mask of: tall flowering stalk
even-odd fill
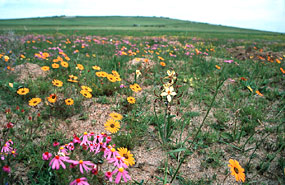
[[[178,90],[179,86],[176,84],[178,75],[174,70],[168,70],[167,72],[167,76],[163,78],[161,78],[162,85],[160,88],[160,93],[158,94],[154,91],[155,96],[157,97],[154,102],[154,111],[156,119],[157,127],[159,131],[160,136],[162,140],[162,143],[166,143],[169,141],[172,134],[174,130],[174,123],[171,119],[176,116],[171,114],[171,107],[176,104],[179,105],[180,103],[178,99],[183,94],[177,95],[179,94]],[[164,114],[163,118],[162,118],[157,115],[156,106],[159,102],[160,103],[162,110],[164,107]]]

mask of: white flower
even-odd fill
[[[140,70],[136,70],[136,77],[138,78],[141,74]]]
[[[174,93],[174,89],[171,85],[171,87],[167,87],[163,90],[165,91],[161,93],[161,96],[167,96],[168,103],[169,101],[170,103],[172,99],[171,96],[174,96],[178,94],[175,92]]]

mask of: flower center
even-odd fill
[[[239,171],[236,167],[235,168],[234,166],[234,170],[238,175]]]
[[[126,159],[128,159],[128,155],[127,154],[123,154],[123,157]]]
[[[80,159],[79,164],[83,164],[83,160],[81,160]]]
[[[55,156],[56,159],[60,159],[59,158],[58,154],[57,156]]]
[[[122,173],[124,171],[124,167],[123,169],[122,167],[117,170]]]
[[[171,94],[171,91],[166,92],[169,94]]]
[[[85,132],[84,131],[84,135],[87,135],[89,133]]]
[[[112,147],[111,152],[115,152],[116,151],[114,147],[113,149]]]
[[[113,128],[116,126],[113,124],[111,124],[110,127]]]
[[[77,184],[78,183],[81,182],[80,178],[76,179]]]
[[[46,152],[45,151],[45,155],[48,155],[50,153]]]

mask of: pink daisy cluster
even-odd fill
[[[17,153],[16,154],[16,149],[13,149],[13,141],[11,140],[6,141],[8,142],[4,142],[6,143],[2,146],[0,156],[1,156],[1,160],[5,160],[5,157],[9,155],[13,155],[15,157]],[[9,173],[10,173],[11,169],[8,165],[4,165],[2,169],[4,172]]]
[[[113,164],[113,171],[109,171],[105,173],[105,179],[111,182],[113,181],[113,176],[115,176],[115,182],[116,184],[120,183],[122,178],[126,182],[132,178],[128,174],[127,168],[128,168],[124,161],[124,157],[119,155],[115,148],[110,143],[112,138],[105,133],[102,133],[96,136],[93,132],[89,133],[85,132],[80,138],[74,135],[73,139],[70,143],[59,146],[59,144],[60,143],[54,144],[55,147],[60,146],[57,154],[52,158],[52,154],[48,152],[42,153],[42,159],[47,160],[51,159],[49,165],[53,169],[58,170],[61,168],[66,169],[66,164],[68,163],[70,168],[78,168],[81,174],[92,172],[91,173],[95,175],[99,172],[98,171],[97,165],[90,161],[78,160],[73,160],[68,157],[76,148],[77,145],[81,149],[88,151],[94,154],[102,154],[103,156],[109,164]],[[72,185],[88,185],[87,178],[82,177],[75,180],[70,183]]]

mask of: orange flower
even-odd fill
[[[69,66],[68,62],[62,61],[60,62],[62,63],[60,63],[62,67],[68,68],[67,67]]]
[[[263,96],[262,92],[261,94],[260,91],[256,90],[256,92],[259,96]]]
[[[84,70],[84,66],[81,64],[77,64],[77,65],[76,69],[83,70]]]
[[[53,63],[52,66],[52,68],[56,68],[54,69],[59,68],[59,64],[55,63]]]
[[[44,66],[40,68],[44,71],[48,71],[50,68],[48,66]]]
[[[164,67],[165,66],[167,65],[163,62],[160,62],[160,65]]]
[[[247,79],[243,77],[241,77],[242,82],[243,81],[247,81]]]
[[[48,97],[47,98],[50,103],[55,103],[57,99],[57,98],[56,94],[52,94]]]
[[[281,71],[284,75],[285,71],[281,66],[280,68]]]
[[[245,181],[245,177],[244,170],[240,165],[238,161],[231,159],[229,161],[230,164],[228,166],[230,167],[231,175],[234,176],[237,182],[241,181],[243,182]]]
[[[221,69],[221,67],[217,65],[214,66],[218,69]]]
[[[158,55],[158,59],[164,61],[164,58],[163,58],[159,56]]]

